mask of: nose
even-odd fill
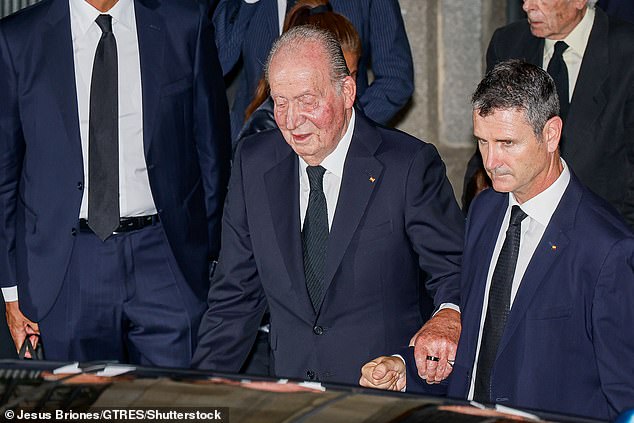
[[[300,126],[303,122],[303,118],[301,112],[300,107],[292,102],[290,102],[288,108],[286,116],[286,130],[293,130]]]
[[[491,171],[496,168],[499,164],[499,160],[495,151],[495,143],[488,142],[487,145],[480,147],[480,150],[485,168],[489,171]]]
[[[523,4],[522,7],[524,11],[524,12],[528,12],[529,10],[533,9],[535,4],[535,0],[523,0]]]

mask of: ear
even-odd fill
[[[583,10],[588,4],[588,0],[574,0],[574,6],[575,6],[577,10]]]
[[[547,148],[549,153],[553,153],[557,150],[561,137],[563,124],[562,119],[558,116],[554,116],[547,121],[542,131],[542,136],[543,142],[547,143]]]
[[[354,79],[350,76],[346,76],[342,83],[341,92],[344,97],[345,107],[346,109],[350,109],[353,107],[356,97],[356,83]]]

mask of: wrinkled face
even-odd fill
[[[553,175],[549,173],[558,144],[560,132],[554,132],[551,126],[555,120],[559,131],[561,127],[561,121],[559,117],[551,118],[544,127],[540,139],[536,136],[531,125],[526,120],[524,111],[509,109],[511,110],[497,110],[485,117],[480,116],[477,110],[473,112],[474,132],[486,171],[492,181],[494,189],[499,192],[512,192],[521,204],[549,187]]]
[[[346,131],[351,116],[356,90],[354,80],[349,76],[345,78],[340,89],[335,86],[330,77],[329,62],[323,48],[317,43],[306,42],[299,48],[281,48],[269,64],[269,83],[275,106],[274,111],[276,122],[286,141],[296,153],[310,165],[317,165],[334,150]]]
[[[527,14],[531,32],[536,37],[558,40],[564,39],[576,26],[584,16],[587,0],[523,0],[523,9]]]

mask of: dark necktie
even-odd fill
[[[90,93],[89,130],[89,165],[88,224],[93,231],[101,240],[105,240],[119,226],[119,191],[118,126],[118,91],[117,50],[116,42],[112,29],[112,16],[102,14],[97,17],[96,23],[103,31],[96,50],[93,66]]]
[[[568,45],[563,41],[556,41],[554,48],[554,52],[546,70],[551,76],[555,83],[560,104],[560,117],[565,121],[569,108],[569,93],[568,70],[565,62],[563,58],[563,53],[568,49]]]
[[[477,365],[474,395],[474,400],[480,402],[492,402],[490,397],[491,391],[491,370],[496,358],[499,343],[503,333],[510,310],[510,303],[511,289],[518,257],[520,242],[522,220],[528,216],[516,205],[512,207],[509,226],[506,232],[506,236],[497,261],[492,278],[489,293],[488,304]]]
[[[305,276],[308,293],[314,309],[319,309],[323,296],[323,279],[329,231],[326,199],[323,190],[323,177],[326,170],[321,166],[308,166],[307,171],[310,187],[309,199],[302,234],[303,253]]]

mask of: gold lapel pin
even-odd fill
[[[372,176],[369,178],[369,181],[372,183],[374,183],[376,179]]]

